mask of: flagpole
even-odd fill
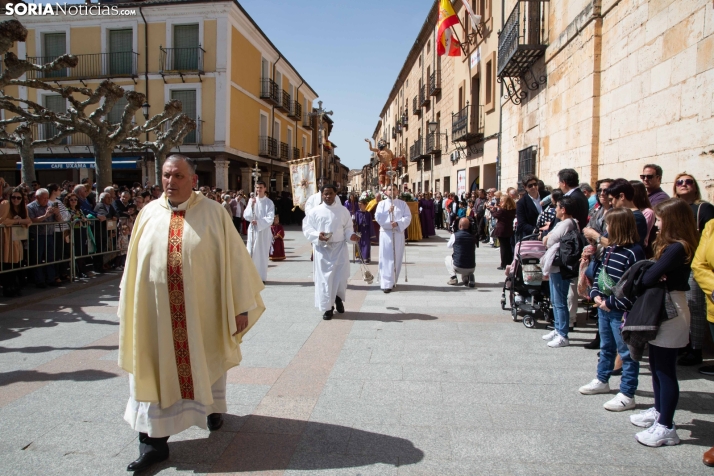
[[[448,27],[451,29],[458,42],[465,57],[468,59],[469,54],[467,52],[464,47],[464,45],[460,40],[453,27],[453,26]],[[460,20],[457,15],[457,20],[458,20],[463,29],[463,26]],[[448,56],[448,51],[447,54]]]

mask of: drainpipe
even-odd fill
[[[298,143],[298,121],[303,119],[301,117],[295,119],[295,141],[293,146],[295,149],[295,147]],[[299,98],[299,89],[304,83],[304,79],[301,78],[302,81],[295,91],[295,97],[294,101],[297,101]]]
[[[148,65],[149,67],[148,58],[148,24],[143,14],[142,8],[140,5],[139,10],[145,26],[145,30],[144,34],[145,38],[144,44],[145,54],[145,100],[148,105],[149,103],[149,88]],[[150,133],[146,132],[146,141],[149,142],[149,134]],[[159,178],[158,175],[155,179],[156,184],[158,184]],[[144,166],[149,167],[145,158],[144,162],[145,162]],[[147,169],[147,177],[148,175],[148,168]],[[157,170],[156,165],[155,166],[155,170]],[[148,157],[148,151],[147,154]]]
[[[273,105],[271,109],[271,116],[273,120],[271,127],[271,137],[275,138],[274,137],[275,127],[275,105]],[[269,174],[267,187],[269,193],[270,191],[270,183],[272,178],[273,164],[273,158],[271,158],[269,165]],[[277,63],[282,59],[282,54],[278,50],[278,58],[273,65],[273,69],[272,74],[273,80],[275,79],[276,67]],[[279,85],[279,93],[282,94],[282,85]],[[277,144],[278,150],[279,154],[279,144]]]
[[[499,107],[499,125],[497,159],[497,186],[496,188],[500,190],[501,186],[501,177],[502,155],[502,136],[503,132],[502,127],[503,114],[502,107],[502,99],[504,94],[503,87],[503,83],[501,80],[500,84]],[[501,5],[501,32],[505,24],[505,0],[501,0]]]

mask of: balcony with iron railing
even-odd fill
[[[204,74],[204,57],[205,51],[200,46],[185,48],[164,48],[160,45],[159,68],[159,73],[162,77],[166,75],[179,75],[182,77],[187,74]]]
[[[301,151],[299,148],[295,147],[294,147],[291,149],[292,153],[290,161],[291,160],[295,160],[301,158]]]
[[[280,147],[280,153],[279,158],[284,161],[290,160],[289,159],[289,151],[290,149],[287,143],[281,142],[279,143]]]
[[[295,101],[292,101],[290,110],[288,114],[289,117],[296,119],[300,119],[302,116],[302,105],[297,100],[293,100]]]
[[[430,103],[430,97],[427,93],[427,87],[426,85],[422,85],[419,90],[419,103],[420,107],[424,107],[429,105]]]
[[[498,36],[498,64],[497,77],[504,77],[521,78],[545,52],[547,45],[547,0],[518,0]]]
[[[268,78],[262,78],[261,83],[260,98],[273,105],[277,105],[281,104],[280,90],[277,84],[272,79]]]
[[[405,113],[403,114],[401,118],[401,122],[402,126],[406,129],[408,129],[408,110],[405,110]]]
[[[138,53],[130,52],[115,52],[113,53],[83,54],[77,55],[78,63],[75,68],[64,68],[59,70],[46,72],[30,71],[26,74],[28,79],[48,79],[55,80],[105,78],[137,77]],[[55,60],[57,56],[33,57],[28,56],[26,61],[41,65],[49,63]]]
[[[484,135],[484,126],[483,105],[475,106],[467,104],[463,109],[456,113],[452,114],[452,141],[470,141],[483,139]]]
[[[441,74],[440,70],[435,70],[430,76],[428,86],[429,84],[429,96],[436,96],[441,93]]]
[[[303,116],[303,127],[307,129],[313,129],[312,116],[307,112],[305,112]]]
[[[425,154],[440,154],[441,150],[440,139],[441,135],[438,131],[433,133],[428,133],[426,137],[426,145]]]
[[[290,112],[291,108],[291,104],[292,102],[290,94],[284,90],[280,90],[280,100],[278,104],[277,103],[277,108],[285,112]]]
[[[409,153],[409,159],[411,162],[415,162],[424,156],[423,149],[423,141],[422,137],[418,137],[412,146],[410,146]]]
[[[417,94],[413,99],[412,104],[412,113],[415,115],[420,116],[421,114],[421,109],[418,102],[419,98]]]
[[[259,136],[259,156],[263,157],[272,158],[278,158],[278,141],[270,136]]]

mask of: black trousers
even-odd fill
[[[500,238],[499,236],[499,246],[501,258],[501,267],[505,267],[512,263],[513,257],[513,251],[510,244],[510,237],[506,237]]]
[[[164,453],[169,451],[168,442],[169,437],[153,438],[148,436],[148,434],[139,432],[139,442],[140,454],[142,455],[149,452],[155,451]]]

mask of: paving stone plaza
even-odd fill
[[[170,459],[149,470],[149,474],[344,474],[348,475],[597,474],[713,474],[701,461],[703,452],[714,444],[714,381],[687,368],[679,367],[681,395],[675,421],[682,444],[673,447],[649,448],[636,443],[628,412],[610,413],[601,407],[612,395],[582,396],[577,389],[595,377],[597,352],[581,347],[593,338],[595,329],[582,312],[569,347],[551,349],[540,339],[544,329],[527,329],[499,307],[504,274],[498,270],[499,251],[483,244],[477,253],[476,289],[449,285],[444,263],[448,235],[441,230],[437,236],[408,246],[408,284],[401,280],[395,293],[386,295],[362,280],[358,265],[354,264],[346,301],[346,313],[324,322],[314,306],[310,247],[297,227],[288,227],[286,239],[287,261],[270,265],[267,289],[262,293],[268,310],[243,341],[243,363],[228,373],[228,411],[223,428],[215,432],[194,428],[170,438]],[[33,296],[29,305],[0,311],[0,474],[126,475],[126,465],[138,456],[137,434],[122,419],[128,396],[128,378],[117,366],[118,321],[117,316],[118,276],[106,278],[94,286]],[[636,409],[648,409],[653,403],[650,375],[646,364],[642,365]],[[616,389],[620,377],[614,377],[609,384]]]

